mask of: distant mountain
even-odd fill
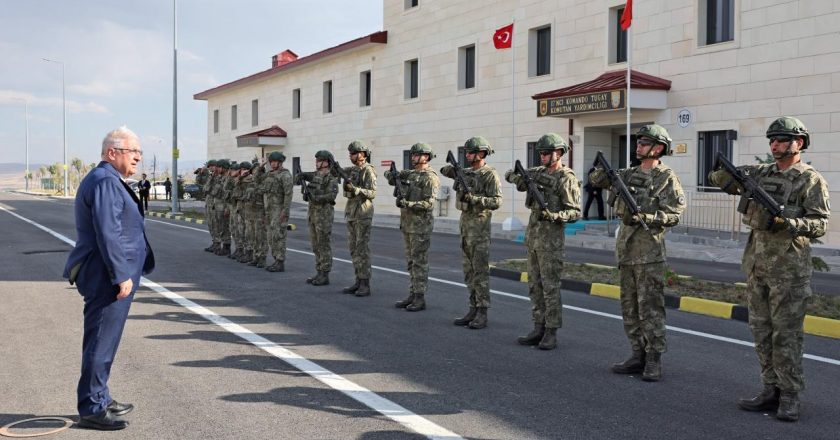
[[[0,163],[0,173],[6,174],[9,173],[20,173],[22,176],[26,168],[24,163]],[[30,171],[35,172],[38,168],[42,166],[46,166],[46,164],[37,163],[30,163]]]

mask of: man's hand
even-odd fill
[[[130,295],[133,288],[133,282],[130,278],[118,284],[119,292],[118,290],[117,299],[119,300],[127,298]]]
[[[461,200],[462,202],[470,204],[474,204],[476,201],[477,197],[473,195],[470,193],[462,193]]]
[[[348,192],[356,194],[355,193],[355,187],[352,183],[348,182],[344,184],[344,190]]]
[[[625,213],[622,219],[625,225],[630,226],[639,225],[643,220],[650,227],[651,223],[655,218],[655,216],[651,214],[636,214],[634,215],[629,213]]]
[[[779,232],[785,230],[791,230],[792,226],[790,220],[786,218],[782,217],[773,217],[770,224],[768,229],[773,232]]]
[[[540,212],[540,216],[539,219],[543,221],[552,221],[554,217],[553,212],[548,209],[544,209]]]
[[[396,202],[396,206],[399,208],[407,208],[407,203],[405,199],[401,198],[398,198]]]

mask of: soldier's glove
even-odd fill
[[[344,190],[353,194],[353,195],[357,195],[359,193],[355,190],[358,189],[351,183],[348,182],[344,184]]]
[[[513,172],[515,171],[511,169],[506,172],[504,176],[505,180],[506,181],[510,183],[516,183],[514,180],[514,176],[516,176],[517,175]]]
[[[789,231],[793,230],[793,226],[791,220],[787,218],[781,217],[773,217],[770,222],[768,229],[773,232],[778,232],[786,230]]]
[[[738,183],[728,171],[724,169],[720,169],[710,173],[708,177],[711,183],[717,186],[727,193],[733,195],[740,195],[743,190],[742,186]]]
[[[396,206],[399,208],[406,208],[408,207],[406,199],[400,198],[396,200]]]
[[[478,198],[470,193],[463,193],[461,199],[461,201],[465,203],[472,204],[476,203],[477,199]]]
[[[655,216],[651,214],[635,214],[625,213],[622,219],[624,224],[628,226],[633,226],[641,224],[642,219],[650,227],[655,219]]]
[[[542,209],[540,213],[539,220],[544,221],[553,221],[557,215],[548,209]]]

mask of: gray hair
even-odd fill
[[[122,126],[108,133],[103,140],[102,145],[101,155],[105,155],[109,149],[114,148],[116,149],[121,148],[125,148],[126,142],[132,142],[139,143],[139,139],[136,134],[125,126]]]

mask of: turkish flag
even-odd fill
[[[493,42],[496,49],[500,49],[511,48],[512,44],[513,23],[503,27],[496,30],[493,37]]]
[[[633,16],[632,9],[632,0],[627,0],[627,2],[620,20],[621,30],[625,31],[630,28]]]

